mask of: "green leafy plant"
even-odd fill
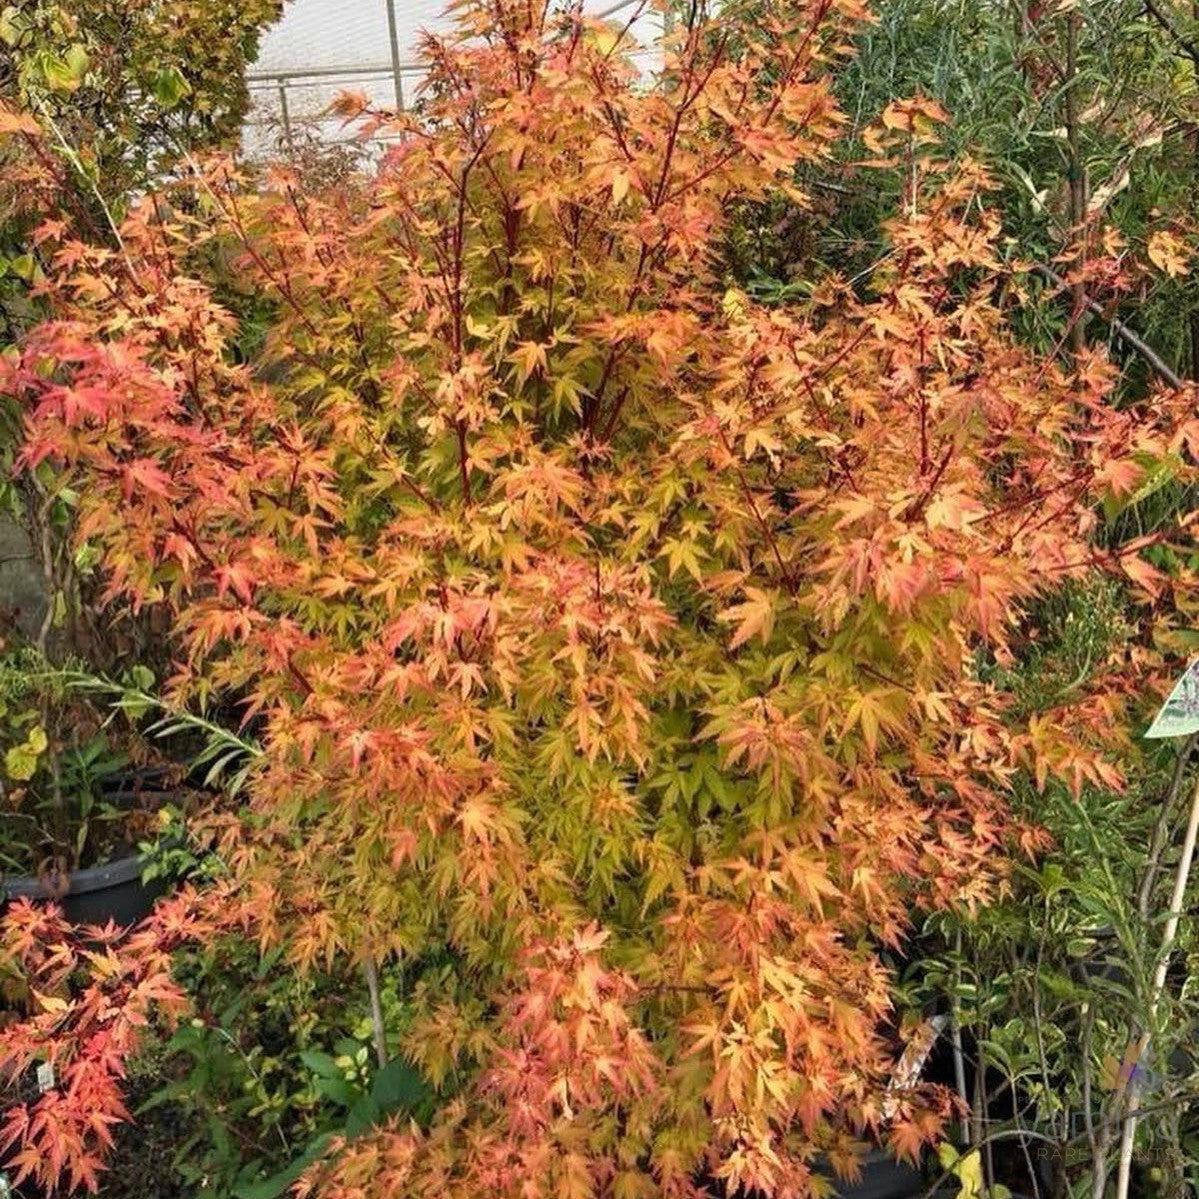
[[[43,874],[51,879],[79,866],[101,864],[113,853],[132,846],[147,815],[135,804],[126,807],[108,798],[114,784],[125,777],[135,755],[144,759],[148,750],[133,724],[113,725],[110,712],[94,707],[72,687],[69,674],[51,667],[35,649],[15,649],[0,655],[0,745],[3,749],[3,769],[0,784],[0,858],[5,873]]]
[[[26,0],[0,8],[0,103],[31,114],[43,127],[63,169],[58,178],[76,194],[59,198],[69,208],[73,199],[102,226],[107,241],[129,193],[192,152],[237,140],[248,105],[245,72],[254,59],[260,33],[282,13],[282,0],[147,3],[143,0]]]
[[[1195,743],[1150,748],[1125,790],[1088,786],[1076,795],[1057,785],[1040,792],[1021,784],[1014,799],[1053,838],[1044,855],[1016,866],[1007,896],[973,915],[941,913],[927,922],[919,960],[910,970],[911,999],[925,1010],[940,1008],[952,1014],[963,1100],[968,1110],[956,1147],[945,1146],[945,1161],[971,1160],[980,1189],[1006,1185],[1025,1194],[1036,1184],[1050,1195],[1101,1195],[1116,1169],[1134,1079],[1150,1118],[1141,1121],[1136,1156],[1152,1162],[1162,1194],[1180,1194],[1194,1179],[1187,1142],[1199,1100],[1199,1068],[1190,1049],[1199,1013],[1188,972],[1197,951],[1194,928],[1185,921],[1166,953],[1170,968],[1163,991],[1157,989],[1165,914],[1169,912],[1187,806],[1182,802]],[[1039,609],[1032,636],[1004,675],[1029,712],[1068,703],[1100,674],[1123,669],[1131,614],[1120,588],[1103,584],[1068,588]],[[1149,1029],[1151,1052],[1139,1047]]]
[[[192,998],[196,1014],[159,1047],[150,1048],[161,1082],[139,1109],[143,1114],[168,1104],[192,1131],[176,1148],[175,1165],[181,1184],[194,1193],[219,1199],[279,1199],[336,1138],[354,1139],[396,1116],[428,1123],[438,1097],[423,1076],[401,1056],[378,1062],[370,1015],[345,1002],[348,980],[334,975],[295,976],[277,950],[261,955],[247,943],[226,937],[180,956],[175,972]],[[398,997],[389,993],[386,1007],[394,1012]]]

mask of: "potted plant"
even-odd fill
[[[834,1182],[836,1196],[840,1199],[913,1199],[927,1192],[928,1186],[921,1172],[912,1165],[898,1161],[892,1155],[880,1150],[871,1150],[859,1161],[860,1175],[854,1182]]]
[[[181,770],[159,759],[132,719],[102,707],[80,689],[70,671],[52,669],[35,649],[14,649],[0,657],[0,885],[6,898],[53,899],[62,905],[66,917],[74,922],[131,924],[145,915],[165,888],[164,878],[143,883],[144,856],[138,846],[152,837],[163,806],[177,800]]]

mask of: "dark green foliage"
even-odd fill
[[[173,1165],[181,1195],[215,1199],[278,1199],[337,1134],[353,1138],[395,1115],[428,1121],[438,1097],[421,1074],[402,1056],[379,1068],[371,1044],[371,1025],[359,979],[337,975],[297,976],[276,950],[260,957],[255,947],[228,937],[181,960],[179,972],[197,1006],[197,1015],[152,1052],[159,1086],[140,1107],[139,1119],[159,1120],[164,1109],[186,1130],[174,1146]],[[382,999],[393,1029],[403,1029],[402,1004],[395,979],[384,977]]]

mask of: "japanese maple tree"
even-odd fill
[[[34,331],[0,377],[29,410],[28,464],[52,457],[81,496],[81,535],[102,550],[113,597],[169,609],[181,648],[175,700],[239,697],[265,748],[241,815],[214,828],[249,926],[302,969],[339,959],[402,970],[411,1016],[404,1051],[448,1097],[431,1128],[391,1127],[336,1152],[303,1186],[319,1196],[803,1196],[820,1191],[816,1155],[848,1171],[862,1139],[883,1138],[908,1155],[935,1134],[946,1105],[936,1093],[891,1088],[890,977],[883,960],[923,907],[981,904],[1002,885],[1007,854],[1037,848],[1037,830],[1015,826],[1003,796],[1016,772],[1119,787],[1131,712],[1163,667],[1139,642],[1097,684],[1052,710],[1022,713],[992,668],[1015,653],[1027,604],[1068,580],[1110,573],[1138,592],[1146,618],[1167,624],[1192,593],[1140,556],[1151,538],[1115,546],[1101,538],[1100,501],[1127,502],[1155,469],[1182,475],[1199,432],[1188,393],[1120,409],[1107,402],[1115,374],[1097,350],[1068,361],[1035,358],[1007,330],[1022,276],[1002,255],[983,170],[935,160],[937,109],[921,99],[890,108],[874,138],[879,155],[904,162],[911,187],[868,287],[830,277],[801,305],[761,307],[721,277],[721,244],[736,204],[794,190],[795,167],[826,155],[840,127],[829,78],[863,9],[856,0],[761,3],[747,22],[691,10],[648,61],[629,52],[628,30],[512,0],[462,6],[457,34],[425,46],[431,80],[417,114],[398,117],[346,96],[343,109],[394,139],[378,172],[330,195],[303,194],[285,169],[255,187],[218,161],[189,181],[195,202],[147,204],[126,223],[119,251],[62,243],[47,288],[59,317]],[[224,290],[267,298],[274,311],[262,357],[246,365],[232,352],[238,329],[204,272]]]

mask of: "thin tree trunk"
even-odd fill
[[[388,1061],[386,1038],[382,1009],[377,966],[373,957],[368,957],[363,965],[369,994],[375,1049],[379,1067],[385,1067]]]

